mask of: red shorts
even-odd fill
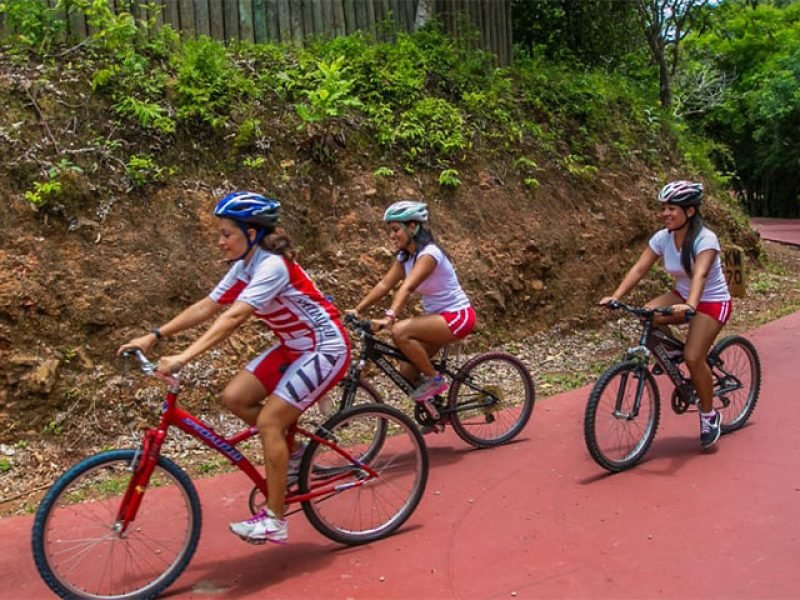
[[[472,332],[476,321],[476,315],[472,306],[453,312],[444,312],[440,314],[445,320],[450,330],[456,338],[462,339]]]
[[[715,319],[723,325],[727,323],[732,313],[732,303],[731,299],[726,301],[710,302],[700,302],[696,308],[697,312],[705,314]],[[685,301],[679,293],[673,290],[673,293],[680,298],[684,303]]]
[[[347,372],[350,360],[349,348],[343,344],[338,348],[334,347],[315,351],[299,352],[288,348],[280,344],[276,344],[252,360],[246,367],[263,385],[267,393],[276,395],[302,412],[326,394]]]

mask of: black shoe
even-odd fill
[[[714,412],[714,416],[709,419],[700,416],[701,428],[700,441],[703,448],[709,448],[717,442],[721,434],[721,414],[716,409]]]

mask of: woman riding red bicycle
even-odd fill
[[[286,431],[308,407],[321,398],[346,374],[350,362],[349,342],[339,318],[339,312],[320,292],[306,273],[296,262],[291,242],[283,230],[276,227],[280,205],[278,201],[250,192],[236,192],[227,195],[217,203],[214,213],[219,219],[219,246],[232,267],[209,295],[186,309],[162,326],[121,346],[118,353],[135,346],[147,353],[156,342],[215,318],[207,330],[179,354],[161,357],[157,366],[161,373],[170,374],[226,339],[252,316],[262,320],[280,341],[255,358],[229,382],[222,394],[222,404],[247,423],[258,428],[263,447],[268,487],[267,507],[249,519],[229,525],[231,531],[247,541],[285,543],[288,535],[284,512],[287,474],[299,467],[302,449],[297,447],[291,454],[286,441]]]
[[[657,197],[662,206],[661,214],[665,227],[652,236],[647,247],[611,296],[603,297],[599,304],[604,305],[620,299],[633,289],[659,259],[663,259],[664,268],[675,280],[675,289],[646,303],[649,308],[672,306],[673,315],[656,317],[655,325],[682,324],[695,312],[690,322],[684,352],[684,356],[700,405],[700,443],[706,449],[716,443],[721,433],[721,414],[713,408],[713,380],[706,358],[712,344],[731,314],[731,299],[720,260],[720,246],[716,235],[704,226],[700,211],[703,192],[703,184],[686,181],[675,181],[664,186]]]

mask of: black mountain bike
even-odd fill
[[[671,408],[680,415],[699,402],[683,359],[683,343],[653,324],[655,316],[671,314],[671,307],[651,309],[630,306],[616,301],[606,305],[611,309],[623,309],[641,320],[641,331],[638,345],[627,350],[624,359],[606,369],[596,383],[590,395],[584,417],[584,437],[589,452],[595,461],[609,471],[618,472],[632,467],[644,457],[654,438],[660,418],[660,398],[654,375],[666,374],[675,386],[671,398]],[[750,417],[757,403],[761,382],[761,367],[759,357],[751,341],[733,334],[722,339],[713,346],[707,358],[712,374],[714,389],[714,407],[722,414],[721,433],[729,433],[742,427]],[[651,358],[656,359],[651,369]]]
[[[451,366],[447,345],[438,359],[433,361],[435,369],[450,379],[450,386],[446,397],[436,396],[432,399],[433,415],[420,403],[414,406],[414,417],[424,431],[441,432],[448,421],[465,442],[477,447],[493,447],[508,443],[523,429],[531,417],[534,406],[534,384],[527,368],[522,361],[509,354],[501,352],[489,352],[477,355],[461,366]],[[340,383],[342,393],[339,403],[339,410],[361,403],[384,403],[383,398],[374,386],[362,377],[362,371],[371,360],[405,396],[411,395],[415,385],[401,373],[390,360],[409,362],[399,349],[376,338],[371,330],[370,321],[361,321],[349,314],[344,320],[357,334],[361,341],[360,357],[351,364],[348,374]]]

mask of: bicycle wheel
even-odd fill
[[[534,385],[528,370],[522,361],[506,353],[490,352],[473,357],[461,367],[455,377],[448,395],[449,417],[456,433],[466,442],[477,447],[495,447],[509,442],[524,428],[531,416],[534,406]]]
[[[714,384],[714,405],[722,413],[721,433],[728,433],[740,428],[746,423],[755,408],[760,393],[761,377],[761,369],[760,360],[756,350],[750,341],[740,336],[728,336],[719,341],[712,349],[709,358]]]
[[[410,517],[421,499],[428,478],[428,457],[424,441],[415,424],[399,410],[383,405],[362,405],[349,408],[333,416],[317,431],[317,435],[335,442],[336,446],[355,459],[363,456],[372,443],[375,429],[385,429],[387,436],[379,451],[370,456],[366,463],[378,475],[371,480],[367,471],[335,450],[315,440],[310,441],[301,464],[299,476],[299,494],[307,493],[313,489],[328,486],[332,488],[330,492],[302,503],[303,510],[311,523],[320,533],[337,542],[350,545],[362,544],[380,539],[392,533]]]
[[[589,453],[598,464],[612,472],[618,472],[634,466],[645,454],[653,441],[659,422],[659,393],[654,377],[644,366],[634,361],[614,364],[602,374],[591,392],[585,413],[584,424],[584,437]],[[638,413],[633,414],[637,395],[641,398]]]
[[[48,586],[58,595],[65,598],[137,599],[154,597],[171,585],[186,567],[197,546],[201,525],[201,507],[195,488],[188,476],[175,463],[164,457],[159,458],[136,518],[122,535],[115,530],[121,500],[127,488],[138,452],[130,449],[105,452],[83,460],[60,477],[47,493],[36,514],[32,534],[33,554],[38,571]]]
[[[368,381],[364,379],[359,379],[355,393],[352,398],[348,398],[347,390],[344,388],[339,405],[340,410],[352,406],[367,404],[383,404],[383,398],[374,386]]]

